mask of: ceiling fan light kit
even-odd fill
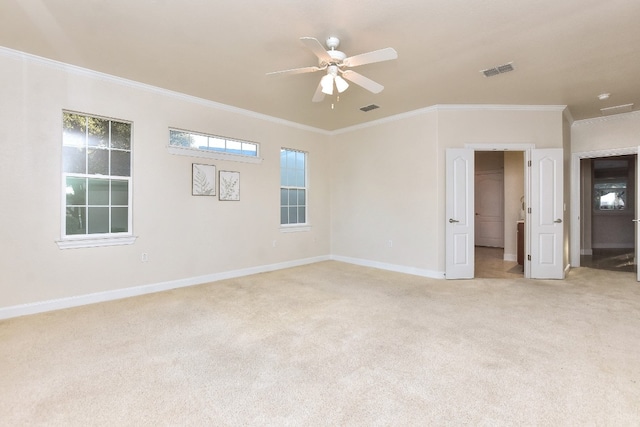
[[[327,74],[321,78],[312,100],[314,103],[323,101],[325,95],[333,95],[334,83],[338,93],[344,92],[349,86],[347,80],[358,85],[371,92],[377,94],[383,90],[384,86],[348,68],[390,60],[397,59],[397,52],[392,48],[386,48],[349,57],[343,52],[336,50],[340,43],[338,37],[329,37],[326,41],[327,51],[317,39],[310,37],[301,37],[301,41],[318,59],[318,66],[313,66],[267,73],[267,75],[284,74],[297,74],[327,70]]]

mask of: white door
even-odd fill
[[[445,256],[446,260],[446,268],[445,273],[447,279],[474,278],[474,272],[474,151],[470,149],[447,149],[446,154],[446,236],[445,240],[446,250]]]
[[[475,245],[479,246],[496,247],[504,247],[504,171],[483,171],[475,173]]]
[[[638,170],[639,163],[638,160],[638,155],[640,155],[640,147],[638,147],[638,154],[635,158],[636,164],[635,170],[636,176],[636,202],[635,211],[636,219],[634,220],[635,224],[635,256],[637,275],[637,281],[640,281],[640,269],[638,261],[639,259],[640,228],[639,224],[640,218],[639,210],[640,204],[640,174]]]
[[[563,180],[563,149],[532,149],[531,153],[530,188],[530,201],[529,206],[531,210],[527,215],[530,225],[529,232],[530,277],[545,279],[564,279],[563,251],[564,221]]]

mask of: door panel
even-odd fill
[[[563,149],[533,149],[531,153],[531,180],[530,203],[531,211],[528,216],[530,220],[530,270],[531,278],[547,278],[560,279],[564,278],[563,251],[564,221],[563,179]]]
[[[475,175],[475,244],[479,246],[498,247],[504,247],[504,171],[490,171],[488,172],[477,172]]]
[[[469,149],[446,149],[446,211],[445,226],[446,230],[445,273],[447,279],[473,278],[474,274],[474,182],[474,151]]]

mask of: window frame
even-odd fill
[[[311,226],[309,208],[309,152],[303,150],[284,147],[280,147],[280,161],[279,170],[280,174],[279,199],[279,218],[280,216],[279,224],[281,232],[290,232],[311,231]],[[300,190],[300,189],[304,190],[305,198],[304,208],[305,212],[305,222],[300,222],[283,224],[282,221],[282,189],[292,190],[290,189]],[[283,169],[282,160],[282,151],[289,151],[304,154],[304,187],[296,186],[286,186],[282,184],[282,173]]]
[[[208,158],[217,160],[243,162],[248,163],[262,163],[262,158],[260,158],[261,150],[260,143],[257,142],[227,137],[199,132],[173,127],[169,127],[169,131],[167,149],[170,154],[187,156]],[[252,156],[244,154],[239,154],[231,152],[212,149],[203,149],[187,146],[175,145],[171,144],[171,136],[172,132],[177,132],[186,133],[192,136],[217,139],[225,141],[225,147],[228,142],[244,144],[249,144],[256,147],[256,155]]]
[[[65,249],[133,244],[137,238],[133,233],[133,145],[134,125],[132,121],[68,110],[62,110],[61,133],[62,138],[60,163],[61,167],[61,187],[60,191],[61,203],[61,215],[60,222],[61,238],[55,242],[60,249]],[[106,149],[111,157],[112,152],[120,151],[129,153],[129,176],[113,175],[110,169],[107,174],[89,173],[85,168],[85,173],[67,172],[64,167],[64,147],[69,146],[64,144],[64,119],[66,114],[70,114],[109,121],[111,129],[111,122],[130,124],[129,149],[115,149],[110,146]],[[112,200],[111,186],[114,181],[127,181],[127,232],[89,233],[87,228],[84,234],[67,234],[67,179],[71,177],[82,178],[88,181],[94,179],[105,181],[109,184],[109,202],[103,207],[108,207],[110,216],[112,207],[120,207],[125,205],[113,205]],[[86,200],[86,209],[90,207],[89,200]],[[89,153],[90,145],[84,145]],[[111,142],[111,130],[108,138]]]

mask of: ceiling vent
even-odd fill
[[[633,108],[634,103],[629,103],[631,104],[626,104],[617,106],[609,107],[600,109],[602,115],[610,115],[624,113],[631,112]]]
[[[360,108],[360,110],[366,112],[379,108],[380,107],[374,104],[369,104],[371,105],[365,106]]]
[[[485,77],[491,77],[500,74],[509,72],[514,70],[513,62],[509,62],[509,63],[497,66],[492,68],[486,69],[481,71]]]

